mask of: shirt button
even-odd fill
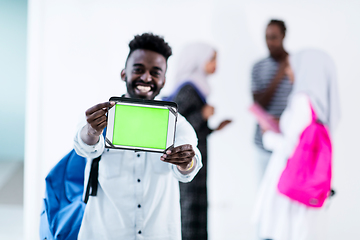
[[[140,231],[142,230],[138,231],[138,235],[139,234],[143,233]]]
[[[141,208],[141,205],[139,203],[138,208]]]
[[[140,154],[137,154],[137,157],[140,157]]]
[[[140,182],[142,180],[138,179],[137,178],[137,182]]]
[[[109,152],[109,149],[107,149],[107,152]]]

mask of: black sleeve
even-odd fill
[[[178,105],[178,109],[179,113],[183,115],[191,125],[192,125],[196,132],[203,131],[204,127],[208,129],[209,133],[213,130],[208,128],[207,124],[207,121],[202,117],[201,110],[204,105],[196,90],[190,85],[184,85],[180,90],[174,99],[174,100]]]

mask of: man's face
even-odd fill
[[[126,67],[121,73],[121,78],[126,82],[127,90],[127,95],[132,98],[139,98],[152,100],[158,95],[160,91],[163,87],[165,83],[166,61],[165,56],[150,50],[138,49],[132,52],[127,61]]]
[[[269,24],[266,30],[266,42],[271,55],[273,56],[277,56],[278,55],[282,52],[283,46],[283,42],[284,36],[281,32],[280,28],[277,25],[273,24]]]

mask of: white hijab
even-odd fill
[[[325,53],[319,50],[309,49],[310,50],[305,50],[291,56],[290,59],[290,63],[294,73],[295,80],[293,90],[291,95],[301,92],[306,93],[310,98],[310,100],[319,120],[329,127],[330,131],[333,131],[337,125],[340,119],[340,105],[337,85],[335,65],[331,58]]]
[[[177,65],[177,69],[175,77],[176,85],[177,87],[186,82],[192,82],[205,97],[209,96],[210,90],[210,86],[207,79],[208,74],[205,71],[205,66],[212,58],[215,52],[214,48],[204,43],[193,43],[185,47],[179,56]]]

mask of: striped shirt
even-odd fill
[[[252,70],[252,80],[251,89],[253,93],[265,91],[269,86],[274,78],[277,72],[279,67],[279,63],[271,57],[268,57],[260,61],[255,64]],[[292,84],[287,76],[285,76],[279,84],[273,96],[265,110],[270,114],[277,118],[279,118],[286,106],[288,97],[292,89]],[[258,124],[257,124],[255,136],[255,144],[259,147],[264,149],[262,141],[262,135],[261,130]]]

